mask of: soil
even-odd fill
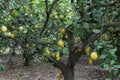
[[[30,66],[23,66],[21,55],[17,55],[12,59],[14,59],[14,63],[13,65],[15,66],[10,67],[10,63],[9,65],[8,62],[9,56],[0,56],[0,59],[4,60],[3,61],[3,63],[2,63],[5,67],[6,69],[2,71],[0,71],[0,80],[58,80],[56,75],[60,70],[56,68],[49,64],[45,64],[41,63],[39,64],[34,61],[34,60],[32,61]],[[95,61],[93,65],[89,65],[88,63],[88,59],[84,56],[82,56],[77,63],[75,67],[75,80],[105,80],[105,78],[106,78],[108,74],[107,71],[104,70],[99,67],[96,63]],[[62,78],[61,80],[63,80]]]

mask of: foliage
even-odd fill
[[[120,28],[119,29],[120,24],[119,21],[120,17],[119,10],[119,1],[117,0],[113,1],[113,0],[102,1],[102,0],[68,0],[10,0],[8,1],[4,0],[0,0],[0,24],[1,28],[0,33],[0,48],[2,53],[6,53],[6,49],[10,46],[10,54],[14,54],[17,50],[21,51],[22,55],[25,60],[25,65],[29,65],[30,59],[31,61],[34,57],[36,61],[38,61],[52,63],[53,65],[61,70],[61,72],[66,80],[73,80],[74,74],[74,67],[76,63],[76,59],[77,60],[86,52],[88,57],[90,57],[91,53],[94,52],[98,53],[99,58],[100,64],[100,66],[104,68],[109,71],[110,75],[109,77],[113,77],[117,78],[119,73],[118,71],[119,67],[118,56],[120,56],[115,54],[120,52],[119,51],[119,37],[118,39]],[[64,64],[61,60],[61,57],[63,57],[64,56],[68,56],[67,61],[68,62]],[[89,58],[90,64],[92,64],[92,60],[90,59]],[[73,75],[71,78],[69,74]],[[112,74],[113,69],[114,73]],[[3,31],[3,27],[4,25],[4,29]]]

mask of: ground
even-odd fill
[[[56,75],[59,71],[58,69],[54,67],[49,64],[50,65],[44,64],[39,64],[33,61],[30,66],[23,66],[22,61],[21,63],[22,59],[19,58],[22,56],[18,55],[16,57],[15,55],[14,62],[14,66],[10,67],[8,63],[7,62],[8,58],[9,60],[9,56],[0,56],[0,59],[4,60],[3,63],[3,64],[6,68],[6,70],[2,71],[0,71],[0,80],[58,80],[56,76]],[[75,80],[104,80],[107,75],[107,72],[99,67],[96,63],[93,65],[89,65],[88,62],[87,58],[84,56],[82,56],[77,63],[75,67]],[[63,80],[62,78],[61,80]]]

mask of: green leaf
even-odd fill
[[[83,25],[85,28],[89,28],[89,24],[87,23],[83,23]]]
[[[116,63],[116,62],[117,61],[113,60],[109,63],[112,65]]]
[[[67,54],[68,52],[68,48],[64,48],[63,50],[63,54]]]
[[[97,49],[100,49],[104,47],[100,45],[99,45],[98,44]]]
[[[120,68],[120,65],[114,65],[115,68]]]
[[[102,59],[104,59],[108,56],[105,54],[101,54],[99,58]]]
[[[110,52],[111,53],[115,53],[117,50],[115,47],[114,49],[110,49],[109,53]]]
[[[93,29],[92,31],[95,33],[100,33],[100,30],[98,29]]]

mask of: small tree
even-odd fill
[[[100,1],[96,0],[84,1],[75,0],[77,1],[71,0],[72,1],[64,0],[43,0],[45,1],[40,0],[40,1],[36,0],[16,1],[11,0],[7,2],[3,0],[2,0],[0,5],[3,6],[0,10],[1,14],[0,21],[1,30],[0,33],[1,45],[2,43],[1,48],[10,46],[9,47],[13,48],[13,52],[15,52],[15,48],[20,45],[23,55],[23,59],[24,57],[25,61],[24,65],[28,66],[30,62],[30,60],[35,56],[33,55],[37,54],[37,57],[41,57],[42,58],[46,61],[53,64],[53,66],[54,66],[61,70],[61,72],[64,76],[64,80],[74,80],[74,68],[76,64],[76,61],[86,52],[89,59],[89,63],[92,64],[92,60],[94,60],[98,59],[98,55],[101,63],[101,66],[107,69],[108,69],[109,73],[112,73],[112,70],[115,70],[115,74],[118,74],[117,70],[120,68],[117,61],[117,57],[116,57],[115,53],[119,53],[119,44],[116,43],[119,41],[119,37],[118,37],[120,29],[119,28],[120,25],[119,20],[119,2],[118,0],[114,1]],[[62,61],[60,57],[64,57],[64,55],[69,56],[66,58],[66,62]],[[96,52],[94,54],[92,57],[92,52]],[[113,76],[116,78],[118,75]],[[108,51],[109,49],[111,51],[109,52]],[[104,54],[107,52],[108,54]],[[112,54],[110,56],[109,53]],[[108,47],[111,46],[113,47]],[[105,59],[107,58],[108,60]],[[103,62],[106,61],[108,62]]]

